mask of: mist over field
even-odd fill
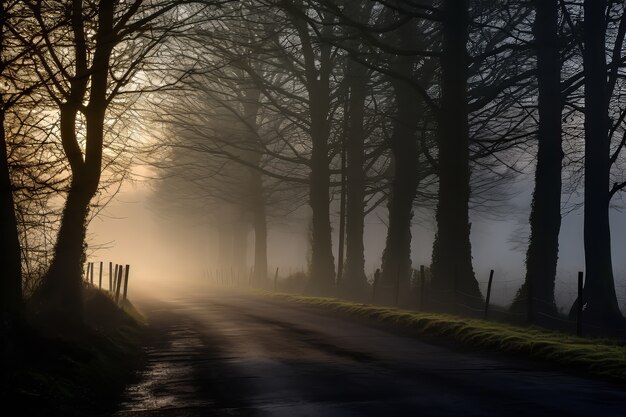
[[[220,261],[216,231],[199,218],[188,218],[184,222],[169,213],[161,212],[151,204],[151,196],[154,192],[151,179],[143,179],[125,186],[99,218],[93,220],[89,227],[89,245],[104,245],[93,253],[92,258],[132,264],[135,277],[130,287],[140,289],[145,285],[166,287],[182,285],[187,281],[200,282],[206,279],[205,271],[231,267]],[[472,245],[474,266],[481,288],[485,287],[490,268],[495,270],[495,283],[492,296],[495,303],[509,304],[523,280],[525,246],[528,236],[528,227],[524,225],[527,220],[530,201],[528,184],[517,185],[521,193],[510,216],[497,219],[486,218],[482,212],[472,216]],[[308,250],[307,233],[309,214],[305,206],[298,214],[270,225],[268,261],[270,273],[278,266],[280,278],[299,271],[306,271]],[[559,260],[556,288],[558,305],[567,309],[576,296],[576,273],[584,268],[584,249],[582,241],[582,210],[578,209],[564,216],[560,239]],[[384,209],[380,209],[366,218],[365,239],[366,273],[371,281],[375,269],[379,268],[386,230]],[[434,223],[431,213],[427,213],[411,226],[413,235],[411,257],[414,268],[431,263]],[[626,309],[626,234],[615,232],[612,236],[617,294],[622,310]],[[621,210],[612,210],[611,217],[613,231],[626,230],[626,213]],[[252,252],[253,238],[249,236],[247,263],[248,268],[253,264]],[[333,244],[337,244],[337,223],[335,215]]]

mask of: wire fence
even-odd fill
[[[517,292],[521,285],[520,280],[507,280],[499,281],[493,277],[495,272],[491,269],[488,281],[479,281],[482,294],[487,294],[486,299],[479,295],[460,290],[454,284],[453,289],[447,290],[445,295],[423,286],[415,287],[416,291],[429,291],[428,298],[428,303],[446,305],[450,310],[450,303],[454,304],[451,308],[457,313],[460,309],[465,315],[478,316],[482,311],[484,319],[501,320],[518,324],[535,324],[558,330],[574,332],[579,336],[588,335],[608,335],[622,339],[626,339],[626,329],[613,326],[602,326],[596,322],[592,323],[585,320],[585,312],[584,277],[583,272],[579,272],[577,281],[574,285],[559,280],[562,285],[575,286],[575,290],[566,291],[572,311],[566,314],[557,310],[553,300],[544,300],[533,295],[532,290],[529,298],[527,286],[526,293]],[[515,309],[510,301],[507,306],[490,304],[490,299],[498,286],[512,283],[516,284],[515,304],[519,307]],[[422,302],[418,305],[420,310],[426,310],[430,308]],[[618,293],[620,288],[626,290],[626,284],[616,285]],[[621,305],[626,301],[626,297],[617,297]]]
[[[467,316],[521,325],[534,324],[557,330],[575,333],[579,335],[592,335],[603,334],[626,339],[626,330],[585,322],[584,306],[573,314],[569,314],[569,307],[573,306],[579,298],[585,299],[580,283],[565,282],[558,277],[556,282],[559,287],[560,309],[553,302],[534,297],[530,300],[526,294],[518,293],[521,283],[519,279],[499,279],[492,269],[487,280],[478,280],[480,291],[485,297],[456,288],[444,290],[432,287],[430,280],[426,275],[427,268],[420,266],[419,270],[413,270],[413,277],[406,283],[377,282],[376,272],[369,274],[367,278],[370,295],[365,297],[370,303],[389,304],[409,309],[432,312],[450,312]],[[282,292],[300,293],[304,290],[308,276],[303,268],[298,269],[286,268],[288,274],[279,275],[280,270],[277,266],[264,287]],[[211,283],[224,286],[255,286],[252,267],[248,272],[242,269],[224,268],[205,271],[205,278]],[[626,283],[616,285],[616,291],[626,294]],[[623,306],[626,302],[626,295],[617,298]],[[511,308],[513,299],[518,308]],[[336,295],[341,299],[339,289]],[[376,293],[387,294],[380,297]],[[494,298],[501,302],[493,303]],[[581,272],[578,279],[582,279]]]

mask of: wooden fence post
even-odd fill
[[[113,262],[109,261],[109,288],[108,286],[109,292],[111,292],[113,284],[113,274],[112,276],[113,271],[112,267],[112,263]]]
[[[395,306],[398,307],[399,303],[400,283],[400,268],[398,268],[396,280],[395,297]]]
[[[425,304],[425,267],[424,265],[420,265],[420,311],[424,311],[425,307],[424,302]]]
[[[276,269],[274,280],[274,292],[278,291],[277,290],[277,279],[279,268],[278,266]]]
[[[91,263],[87,262],[85,274],[85,279],[84,277],[85,282],[88,282],[89,280],[89,276],[90,264]]]
[[[582,323],[584,306],[583,289],[583,272],[579,270],[578,275],[578,290],[577,321],[577,336],[582,337]]]
[[[93,280],[94,270],[93,272],[94,267],[94,263],[92,263],[94,262],[90,263],[91,268],[90,269],[90,283],[93,287]]]
[[[117,286],[118,269],[119,265],[117,264],[115,264],[115,266],[113,278],[113,286],[111,290],[111,292],[113,295],[114,296],[115,294],[115,290]]]
[[[115,301],[118,305],[119,303],[119,299],[121,287],[122,278],[123,270],[123,266],[119,265],[117,277],[116,288],[115,297]]]
[[[103,263],[104,262],[100,261],[99,278],[99,289],[102,289],[102,285],[103,267]]]
[[[487,293],[485,303],[484,319],[486,320],[488,319],[488,315],[490,303],[491,290],[492,286],[492,282],[494,274],[493,268],[490,272],[488,283]]]
[[[130,265],[127,264],[126,267],[125,272],[124,285],[123,296],[123,300],[126,301],[127,297],[127,290],[128,286],[129,274]]]

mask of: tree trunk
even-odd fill
[[[94,194],[89,190],[75,177],[72,182],[65,204],[61,220],[61,226],[58,232],[53,259],[40,292],[46,305],[46,314],[53,314],[52,319],[68,319],[72,321],[80,320],[82,316],[82,300],[81,296],[83,271],[82,266],[85,260],[85,242],[87,218],[89,211],[89,204]]]
[[[265,202],[261,201],[254,211],[253,216],[253,223],[255,240],[254,253],[254,281],[257,286],[263,288],[268,284],[267,279],[267,271],[268,267],[267,262],[267,223],[265,206]]]
[[[389,304],[395,301],[395,292],[399,283],[401,294],[405,294],[410,282],[411,268],[411,222],[413,215],[413,204],[419,183],[418,173],[419,155],[416,140],[416,134],[419,106],[419,102],[414,91],[404,81],[394,80],[393,85],[396,98],[397,114],[390,143],[392,158],[393,176],[388,203],[388,227],[385,247],[382,258],[382,269],[380,281],[376,293],[376,302],[385,304]],[[400,58],[396,70],[406,76],[410,76],[413,61],[407,58]]]
[[[439,150],[439,195],[436,215],[437,231],[433,248],[432,285],[434,292],[431,296],[445,304],[482,305],[482,297],[473,271],[471,254],[469,212],[470,181],[467,83],[468,61],[466,47],[468,36],[469,21],[467,0],[445,0],[444,4],[443,17],[443,49],[441,59],[441,87],[442,95],[440,112],[438,116]]]
[[[71,166],[72,178],[57,237],[54,256],[41,289],[43,313],[49,316],[58,324],[76,323],[82,320],[82,266],[85,254],[84,250],[89,204],[97,192],[101,176],[104,132],[104,122],[107,105],[107,91],[110,57],[116,41],[113,33],[114,3],[102,0],[98,4],[98,25],[95,35],[96,42],[91,68],[88,70],[84,41],[84,25],[80,0],[73,3],[72,27],[75,39],[75,61],[77,76],[70,79],[70,97],[67,103],[60,106],[60,126],[61,138],[65,154]],[[87,87],[89,91],[89,102],[84,112],[86,124],[86,140],[84,158],[77,139],[77,115],[79,107],[84,100]]]
[[[585,309],[585,319],[607,326],[622,320],[616,297],[612,267],[609,216],[610,147],[608,134],[609,128],[608,106],[609,102],[606,70],[605,17],[607,2],[603,0],[584,0],[584,47],[583,61],[585,80],[585,151],[584,238],[586,273],[586,280],[584,289]]]
[[[538,107],[539,113],[537,163],[535,174],[535,187],[530,218],[530,237],[526,260],[526,281],[520,290],[513,306],[514,310],[523,310],[528,308],[528,288],[532,288],[532,305],[529,318],[538,313],[557,315],[554,293],[559,244],[559,236],[561,221],[561,169],[563,156],[561,119],[563,104],[560,87],[561,64],[558,34],[558,15],[559,5],[557,0],[535,0],[535,11],[534,34],[537,46]]]
[[[22,306],[21,250],[13,196],[13,188],[8,163],[8,149],[5,135],[4,122],[5,118],[4,107],[4,102],[0,102],[0,144],[1,148],[0,157],[0,221],[2,233],[0,235],[0,248],[1,246],[0,265],[1,270],[0,277],[0,317],[2,325],[9,325],[20,317]],[[0,38],[0,46],[2,41]]]
[[[61,226],[58,232],[53,259],[46,276],[42,291],[47,307],[46,314],[51,314],[64,321],[79,321],[82,316],[82,266],[85,260],[85,242],[89,204],[97,192],[101,175],[104,120],[105,108],[100,105],[92,105],[85,111],[87,140],[85,162],[72,165],[72,178],[61,220]],[[75,135],[76,123],[76,112],[73,107],[69,106],[61,110],[61,132],[69,137]]]
[[[346,206],[346,196],[347,192],[346,177],[347,166],[346,147],[346,136],[348,129],[347,123],[348,121],[348,101],[346,98],[344,105],[343,134],[340,153],[340,178],[339,221],[338,251],[337,268],[337,275],[336,279],[340,297],[343,286],[343,272],[345,264],[345,240]]]
[[[305,71],[309,101],[309,109],[311,124],[310,132],[312,144],[310,163],[309,203],[312,210],[312,217],[310,234],[311,242],[311,258],[309,283],[307,283],[306,292],[313,295],[330,295],[335,293],[335,276],[334,257],[332,251],[332,244],[330,214],[330,187],[329,148],[330,124],[329,120],[330,106],[330,79],[332,64],[329,45],[324,44],[320,45],[319,70],[318,69],[307,27],[300,19],[297,24],[301,40],[305,62]],[[330,30],[326,26],[325,31]]]
[[[253,279],[256,286],[262,288],[267,286],[267,220],[265,192],[262,175],[258,169],[250,168],[248,172],[248,185],[251,198],[249,208],[251,212],[254,234],[254,256]],[[245,124],[242,136],[246,142],[244,154],[252,166],[260,167],[264,149],[259,139],[259,128],[257,122],[258,114],[261,107],[260,100],[261,91],[253,85],[248,85],[244,83],[245,99],[243,103],[243,119]]]
[[[77,107],[68,103],[60,108],[60,131],[65,153],[71,166],[72,178],[61,219],[61,225],[57,235],[53,257],[43,282],[36,295],[35,302],[41,313],[51,317],[53,321],[68,319],[72,321],[80,321],[82,316],[82,301],[81,297],[83,272],[82,267],[85,256],[84,242],[86,233],[86,224],[88,213],[88,206],[93,194],[87,187],[81,151],[77,144],[75,131],[76,127]]]
[[[365,102],[367,95],[368,70],[362,65],[351,60],[348,64],[347,75],[350,94],[349,100],[348,131],[345,137],[347,139],[346,150],[347,163],[346,182],[347,188],[346,203],[346,255],[345,270],[342,277],[342,292],[346,297],[360,299],[366,295],[366,284],[363,236],[364,232],[365,187],[366,175],[364,168],[364,150],[365,136],[364,125]]]
[[[327,135],[313,134],[313,148],[312,152],[309,193],[309,203],[312,210],[311,232],[311,254],[310,277],[306,292],[313,295],[329,295],[333,293],[335,282],[334,257],[332,251],[331,228],[330,221],[329,202],[330,173],[329,169]],[[314,126],[313,130],[321,129]]]
[[[22,284],[21,261],[21,249],[13,193],[13,187],[9,167],[8,154],[9,150],[6,139],[5,122],[6,102],[1,92],[0,94],[0,222],[0,248],[0,306],[0,332],[4,332],[6,326],[10,327],[20,317],[22,306]],[[4,5],[0,3],[0,75],[5,75],[6,65],[1,59],[3,55],[5,27],[7,16]]]

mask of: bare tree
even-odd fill
[[[160,27],[154,24],[158,19],[165,18],[178,4],[174,1],[145,3],[141,1],[118,2],[100,1],[87,4],[80,0],[69,0],[52,4],[35,1],[25,2],[31,13],[31,24],[39,28],[40,38],[22,28],[21,38],[25,45],[43,44],[40,48],[31,50],[51,98],[58,105],[60,138],[64,153],[71,170],[70,183],[55,246],[55,253],[40,293],[40,305],[65,320],[75,321],[81,318],[81,274],[87,220],[91,201],[98,192],[102,173],[107,110],[115,99],[132,91],[129,85],[139,71],[144,69],[144,63],[155,54],[164,37],[180,25],[173,16]]]
[[[469,32],[469,1],[443,1],[442,20],[441,85],[441,106],[438,118],[439,143],[438,162],[439,190],[437,210],[437,233],[433,249],[433,288],[441,292],[439,298],[450,299],[450,290],[454,289],[454,298],[457,290],[472,296],[481,296],[473,271],[471,255],[469,212],[470,185],[468,104],[467,89],[468,72],[467,47]]]
[[[586,271],[587,275],[585,286],[586,317],[590,320],[605,324],[614,323],[622,318],[617,302],[614,284],[611,251],[609,216],[609,202],[617,187],[609,188],[611,162],[608,108],[618,72],[616,68],[607,75],[606,38],[606,20],[608,1],[585,0],[584,7],[583,40],[584,44],[583,57],[585,96],[585,179],[584,238]],[[626,14],[623,11],[614,48],[612,65],[616,65],[620,59],[626,25]]]
[[[561,182],[563,153],[561,120],[563,108],[563,101],[561,91],[561,47],[564,43],[559,38],[559,1],[534,1],[535,17],[533,30],[536,44],[539,124],[538,129],[537,160],[535,175],[535,187],[530,217],[530,237],[526,257],[526,274],[525,283],[519,291],[516,309],[525,308],[532,322],[536,312],[555,316],[557,312],[554,295],[561,220]]]
[[[0,227],[2,231],[0,241],[2,248],[0,259],[1,270],[0,289],[0,317],[3,327],[11,322],[15,321],[20,314],[22,305],[21,249],[18,234],[18,228],[13,195],[14,190],[9,169],[8,146],[6,137],[5,122],[7,110],[14,105],[21,95],[20,93],[14,94],[6,90],[10,87],[8,83],[0,87],[0,209]],[[6,38],[8,31],[5,27],[11,13],[17,6],[17,2],[1,3],[0,8],[0,79],[9,79],[10,66],[16,61],[20,59],[20,51],[7,51]]]

